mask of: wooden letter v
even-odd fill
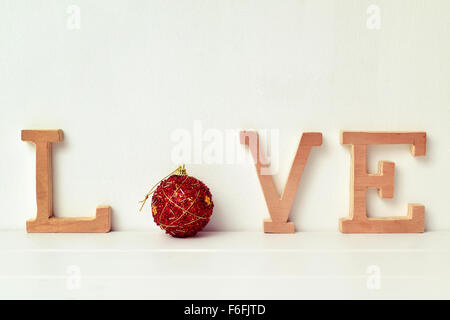
[[[277,191],[272,176],[268,171],[269,164],[267,164],[261,147],[260,146],[258,133],[255,131],[240,131],[240,143],[249,146],[255,165],[260,184],[264,195],[271,219],[264,220],[263,228],[265,233],[294,233],[295,229],[294,224],[288,221],[289,215],[301,177],[309,155],[312,146],[320,146],[322,143],[322,133],[303,133],[294,159],[289,174],[284,190],[281,197]]]

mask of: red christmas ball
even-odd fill
[[[192,236],[205,227],[209,221],[214,207],[210,190],[203,182],[193,177],[185,175],[172,175],[161,182],[155,191],[152,197],[152,211],[155,223],[169,234],[175,237],[187,237]]]

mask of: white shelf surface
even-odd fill
[[[112,232],[108,234],[30,234],[16,232],[0,232],[0,299],[30,298],[35,299],[391,299],[395,298],[416,299],[450,299],[450,232],[427,232],[423,234],[342,234],[338,232],[300,232],[288,235],[266,234],[259,232],[204,232],[193,238],[176,239],[159,232]]]

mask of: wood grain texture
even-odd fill
[[[351,168],[350,191],[350,213],[349,217],[341,218],[339,224],[341,233],[411,233],[424,232],[424,219],[425,213],[424,206],[419,204],[409,204],[407,216],[382,218],[369,218],[366,211],[366,191],[370,188],[374,188],[378,189],[378,193],[381,198],[392,198],[394,195],[394,174],[395,164],[392,162],[380,161],[378,167],[378,171],[375,175],[367,173],[367,149],[368,145],[392,144],[411,144],[411,152],[413,156],[424,156],[426,153],[426,132],[353,132],[345,131],[341,133],[341,144],[351,144]]]
[[[111,229],[111,208],[108,206],[101,206],[97,208],[96,216],[92,218],[56,218],[53,214],[53,189],[52,166],[52,144],[63,140],[63,130],[22,130],[22,141],[33,142],[36,146],[36,186],[37,214],[35,218],[27,221],[26,226],[27,232],[32,233],[87,233],[85,232],[100,233],[109,232]]]
[[[264,232],[269,233],[295,233],[295,227],[293,223],[288,221],[289,215],[301,177],[309,155],[312,146],[320,146],[322,143],[322,133],[303,133],[293,161],[285,187],[281,197],[276,189],[275,185],[262,149],[260,145],[258,133],[255,131],[240,131],[240,143],[249,146],[255,165],[258,177],[265,199],[271,219],[264,220],[263,225]]]

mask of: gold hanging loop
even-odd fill
[[[187,176],[187,172],[185,166],[185,164],[181,165],[176,169],[160,180],[154,185],[146,195],[144,199],[144,200],[138,202],[142,204],[139,211],[141,212],[146,202],[150,196],[156,189],[159,184],[164,180],[173,175],[182,176]]]

